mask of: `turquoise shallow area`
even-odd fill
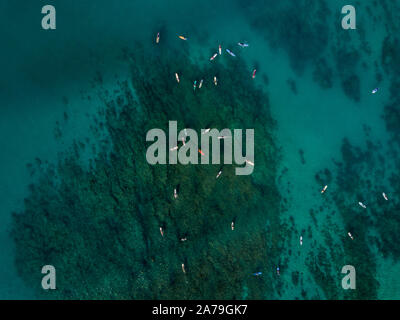
[[[3,44],[0,54],[0,149],[2,153],[0,160],[0,299],[40,299],[28,273],[15,263],[27,247],[19,248],[10,233],[13,225],[12,211],[27,216],[32,213],[25,211],[24,198],[29,197],[29,185],[37,183],[39,167],[65,159],[75,140],[94,146],[80,151],[84,165],[98,153],[109,138],[95,118],[104,108],[104,96],[117,102],[121,82],[127,79],[132,87],[131,72],[141,72],[140,66],[133,68],[126,52],[136,54],[136,63],[155,56],[154,35],[161,30],[162,53],[168,58],[175,49],[200,68],[209,67],[209,58],[221,44],[235,52],[240,63],[251,73],[255,67],[258,72],[253,84],[260,89],[276,123],[272,136],[278,150],[275,182],[280,194],[275,203],[280,210],[274,218],[277,225],[268,225],[259,211],[252,218],[261,222],[257,227],[249,220],[248,229],[242,225],[244,255],[252,256],[251,245],[265,241],[261,248],[275,247],[272,261],[258,260],[254,267],[263,271],[266,283],[259,287],[250,279],[240,281],[241,292],[235,292],[235,297],[283,299],[399,299],[400,258],[394,244],[398,239],[391,227],[400,226],[397,216],[399,212],[398,151],[399,145],[397,101],[396,77],[400,69],[400,46],[397,42],[399,5],[394,1],[365,1],[355,4],[357,12],[357,30],[342,30],[340,10],[346,1],[239,1],[135,1],[123,0],[51,1],[57,11],[57,31],[43,31],[40,26],[42,1],[4,1],[0,2],[0,34]],[[358,292],[349,294],[341,289],[341,267],[345,264],[354,264],[359,273]],[[171,245],[163,259],[175,264],[175,247]],[[180,67],[178,62],[170,58],[171,78],[164,80],[173,82],[175,69]],[[243,81],[243,91],[237,93],[239,102],[252,87]],[[235,243],[238,239],[224,234],[218,243]],[[250,124],[254,110],[242,114],[243,123]],[[226,269],[221,267],[214,276],[224,282]],[[140,276],[157,286],[157,279],[144,272]],[[234,66],[224,52],[222,69]],[[171,273],[171,280],[180,292],[179,281],[185,281]],[[117,298],[133,298],[126,292],[112,295]],[[235,44],[240,41],[249,42],[249,48],[240,48]],[[271,194],[257,188],[269,204]],[[24,224],[19,224],[17,239],[24,235]],[[389,194],[390,203],[382,202],[381,192]],[[368,209],[361,212],[358,201],[366,202]],[[275,267],[278,263],[282,272],[278,280],[275,274]],[[213,293],[202,290],[203,298],[214,297]],[[188,37],[186,44],[177,38],[178,33]],[[158,75],[155,63],[148,76]],[[150,123],[155,119],[139,118],[137,122]],[[322,197],[320,192],[326,183],[329,187]],[[349,231],[356,236],[352,243],[347,235]],[[375,96],[370,92],[375,87],[381,88]],[[267,243],[271,238],[279,239],[279,243]],[[246,258],[245,269],[254,261]],[[109,283],[99,275],[99,283]],[[194,190],[199,183],[192,181]]]

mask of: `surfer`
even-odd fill
[[[178,36],[178,37],[183,40],[186,41],[187,39],[187,38],[181,35]]]
[[[209,128],[205,129],[202,133],[202,134],[206,134],[207,133],[212,129]]]
[[[210,61],[212,61],[217,57],[218,53],[215,53],[210,59]]]
[[[366,209],[366,205],[361,202],[358,203],[358,204],[365,209]]]
[[[197,80],[195,80],[193,85],[193,89],[195,92],[197,85]]]
[[[162,227],[160,227],[160,232],[163,238],[164,234]]]
[[[257,272],[252,274],[254,276],[259,276],[263,273],[261,272]]]
[[[185,266],[182,262],[182,269],[183,273],[186,273],[185,268]]]
[[[174,190],[174,198],[177,199],[178,195],[176,187]]]
[[[372,94],[374,94],[378,92],[379,88],[378,87],[372,90]]]
[[[218,50],[220,56],[222,53],[222,49],[220,44]]]
[[[202,87],[203,83],[203,79],[202,78],[199,84],[199,89]]]
[[[276,269],[277,274],[279,277],[280,274],[280,270],[279,265]]]
[[[250,46],[248,45],[250,44],[246,43],[239,42],[238,45],[243,48]]]
[[[215,85],[216,87],[217,85],[217,78],[215,75],[213,80]]]
[[[231,222],[231,228],[233,232],[234,229],[234,221]]]
[[[180,82],[179,76],[176,72],[175,75],[175,76],[178,83]]]
[[[198,149],[198,152],[203,156],[205,156],[205,153],[200,149]]]
[[[217,180],[219,178],[222,173],[222,170],[220,170],[217,175],[216,178]]]
[[[252,166],[254,166],[254,163],[249,160],[246,159],[245,162]]]
[[[158,31],[156,38],[156,42],[158,45],[160,38],[160,34]]]
[[[233,52],[228,49],[226,49],[226,52],[231,55],[231,56],[236,57],[236,56]]]
[[[300,243],[301,247],[303,243],[303,238],[304,237],[300,236]]]
[[[351,233],[349,232],[348,231],[348,235],[353,241],[354,239]]]
[[[256,76],[256,69],[254,69],[252,75],[253,80]]]
[[[328,186],[327,185],[322,189],[321,194],[323,194],[325,192]]]
[[[388,201],[388,197],[387,196],[383,191],[382,195],[386,201]]]

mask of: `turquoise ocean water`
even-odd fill
[[[43,1],[14,1],[0,0],[0,33],[3,44],[0,54],[1,75],[0,80],[0,198],[0,299],[31,299],[39,297],[29,275],[18,264],[22,260],[38,262],[27,254],[39,249],[41,241],[20,241],[30,226],[29,219],[17,225],[17,237],[11,236],[15,211],[27,217],[36,213],[25,209],[24,198],[29,197],[28,185],[37,183],[38,177],[27,164],[43,166],[45,162],[54,163],[65,158],[75,139],[98,147],[104,137],[90,129],[98,125],[93,117],[104,107],[103,93],[107,90],[112,99],[122,80],[131,81],[129,59],[124,58],[124,52],[138,53],[137,61],[144,61],[158,50],[154,45],[155,34],[160,30],[165,56],[169,50],[177,50],[200,68],[211,63],[207,60],[220,44],[231,48],[250,72],[257,67],[255,83],[269,102],[270,115],[276,122],[272,138],[279,152],[274,180],[284,204],[278,213],[279,225],[272,225],[262,219],[262,212],[254,215],[266,234],[285,228],[274,252],[274,261],[263,273],[274,275],[276,264],[281,267],[281,277],[261,293],[246,293],[257,285],[249,279],[239,283],[242,291],[233,297],[285,299],[367,298],[400,299],[400,256],[395,244],[400,190],[397,178],[399,137],[396,126],[396,72],[400,71],[400,61],[395,58],[400,46],[397,42],[399,4],[395,1],[364,1],[355,3],[357,14],[357,30],[341,29],[341,8],[348,2],[340,0],[312,1],[215,1],[124,1],[55,0],[51,3],[57,9],[57,30],[45,31],[41,29],[41,7],[47,3]],[[353,264],[361,269],[359,283],[361,292],[358,296],[345,294],[340,287],[340,265]],[[218,297],[206,289],[193,298],[231,298],[223,292]],[[172,83],[174,70],[179,63],[170,59],[161,66],[170,70]],[[249,222],[249,230],[243,229],[243,243],[255,235]],[[238,118],[257,117],[257,110],[246,112],[245,106]],[[96,152],[87,147],[83,152],[85,161],[96,157]],[[141,275],[154,286],[158,278],[149,276],[144,268]],[[70,232],[66,223],[65,234],[56,228],[60,243]],[[112,298],[137,298],[123,292],[117,292]],[[174,283],[182,280],[172,271],[167,281]],[[380,196],[383,191],[388,194],[391,203],[389,208]],[[188,40],[183,48],[177,34],[187,35]],[[99,274],[93,285],[109,282]],[[243,40],[250,44],[248,48],[241,48],[234,44]],[[77,291],[73,297],[97,298]],[[358,243],[353,245],[347,234],[350,230]],[[321,180],[315,176],[324,170],[330,171]],[[219,239],[217,243],[231,242],[229,235]],[[228,268],[215,268],[215,274],[228,272]],[[367,203],[367,210],[361,210],[357,201]],[[148,76],[156,78],[157,70],[155,65]],[[223,215],[229,211],[228,207],[217,206]],[[345,148],[343,139],[348,139],[352,152]],[[264,268],[264,261],[258,261],[254,268]],[[323,197],[320,192],[326,183],[329,187]],[[155,240],[149,239],[143,242],[150,248]],[[171,245],[165,259],[177,249]],[[375,86],[381,89],[374,95],[370,93]],[[161,298],[156,293],[143,298]],[[299,236],[303,236],[303,246],[299,244]],[[243,249],[252,255],[250,246]]]

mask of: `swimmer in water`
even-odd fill
[[[357,203],[363,208],[366,209],[366,205],[365,205],[361,202]]]
[[[386,201],[388,201],[388,197],[387,196],[383,191],[382,195]]]
[[[160,227],[160,232],[163,238],[164,234],[162,227]]]
[[[348,235],[353,241],[354,239],[351,233],[349,232],[348,231]]]
[[[185,268],[185,266],[182,262],[182,269],[183,273],[186,273]]]
[[[322,189],[321,194],[323,194],[325,192],[328,186],[327,185]]]
[[[218,77],[214,76],[214,80],[213,78],[215,86],[217,86],[217,78]]]
[[[226,52],[231,55],[231,56],[236,57],[236,56],[233,52],[228,49],[226,49]]]
[[[186,37],[179,35],[178,37],[182,40],[186,41],[188,39]]]
[[[202,87],[203,83],[203,79],[202,78],[199,84],[199,89]]]
[[[210,61],[212,61],[217,57],[218,53],[215,53],[210,59]]]
[[[376,88],[372,90],[372,94],[374,94],[378,92],[379,88]]]
[[[160,34],[158,31],[156,38],[156,42],[158,45],[160,38]]]
[[[197,85],[197,80],[195,80],[193,85],[193,89],[195,92]]]
[[[222,49],[220,44],[218,50],[220,56],[222,53]]]
[[[257,272],[252,274],[254,276],[259,276],[263,273],[261,272]]]
[[[248,45],[250,44],[246,43],[239,42],[238,45],[243,48],[250,46]]]
[[[280,270],[279,265],[276,269],[277,274],[279,277],[280,274]]]
[[[219,178],[222,173],[222,170],[220,170],[217,175],[216,178],[217,180]]]
[[[254,69],[252,75],[253,80],[256,76],[256,69]]]
[[[178,83],[180,82],[179,76],[176,72],[175,75],[175,76]]]

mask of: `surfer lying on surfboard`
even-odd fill
[[[226,49],[226,52],[231,55],[231,56],[236,57],[236,56],[233,52],[228,49]]]

